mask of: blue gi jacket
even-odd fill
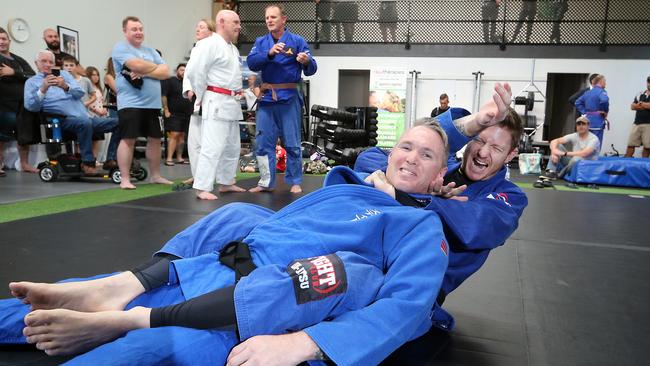
[[[581,97],[577,99],[575,105],[580,114],[586,114],[590,122],[590,129],[603,129],[605,118],[602,114],[596,112],[600,111],[609,112],[609,98],[606,91],[599,86],[595,86],[590,90],[586,91]]]
[[[316,60],[312,57],[310,49],[307,43],[301,36],[291,33],[285,27],[285,31],[278,41],[279,42],[285,43],[284,51],[271,58],[268,56],[268,52],[276,43],[271,33],[265,35],[256,39],[256,41],[247,58],[247,64],[251,71],[262,71],[262,78],[265,83],[277,84],[282,83],[296,83],[300,82],[303,71],[306,76],[310,76],[316,73],[317,69]],[[277,102],[284,103],[298,95],[297,89],[276,89]],[[310,56],[308,65],[304,66],[296,60],[296,55],[301,52],[305,52]],[[274,103],[271,94],[271,90],[267,90],[259,103]]]
[[[465,202],[434,197],[426,208],[437,212],[442,222],[445,235],[449,242],[450,250],[449,265],[443,281],[442,291],[446,296],[482,266],[491,250],[503,244],[518,226],[518,221],[528,203],[527,198],[520,188],[505,179],[506,167],[503,167],[496,175],[487,180],[473,183],[461,195],[470,198]],[[354,170],[369,173],[378,169],[385,170],[387,162],[387,152],[373,147],[359,155]],[[454,111],[448,111],[437,117],[448,136],[451,157],[471,139],[457,131],[452,120]],[[451,330],[454,325],[453,318],[442,309],[438,308],[434,312],[434,324],[441,328]],[[460,168],[461,163],[455,162],[449,165],[449,174]]]

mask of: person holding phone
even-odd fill
[[[52,51],[44,50],[38,53],[35,62],[38,70],[37,74],[26,81],[24,91],[24,107],[28,110],[34,112],[43,112],[64,115],[62,126],[63,130],[76,134],[81,152],[81,169],[85,174],[90,175],[96,174],[95,157],[92,151],[92,137],[94,133],[116,132],[118,125],[117,118],[90,117],[84,104],[81,100],[84,93],[71,74],[64,70],[54,69],[55,59]],[[110,141],[107,156],[107,160],[116,160],[117,146],[119,142],[119,135],[114,133]]]

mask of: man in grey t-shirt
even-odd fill
[[[551,155],[546,170],[545,174],[540,176],[534,187],[541,188],[546,186],[550,180],[554,180],[562,177],[569,172],[578,161],[583,159],[590,160],[597,160],[600,147],[598,137],[589,131],[589,120],[584,115],[577,118],[576,123],[576,132],[553,140],[550,143]],[[571,145],[570,149],[566,147],[569,143]],[[557,171],[558,167],[562,170]]]

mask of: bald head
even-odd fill
[[[60,48],[60,41],[58,33],[53,29],[52,28],[48,28],[43,31],[43,40],[44,40],[46,44],[48,49],[51,50],[55,52],[59,52]]]
[[[223,37],[227,42],[231,43],[236,41],[238,37],[241,28],[240,21],[238,14],[233,11],[229,10],[222,10],[217,13],[216,18],[217,33]]]

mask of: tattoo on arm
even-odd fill
[[[324,352],[323,352],[319,347],[315,353],[314,352],[313,360],[321,360],[325,361],[330,360]]]
[[[468,137],[472,137],[467,134],[465,124],[462,117],[459,119],[453,120],[453,123],[457,130],[463,135]]]

